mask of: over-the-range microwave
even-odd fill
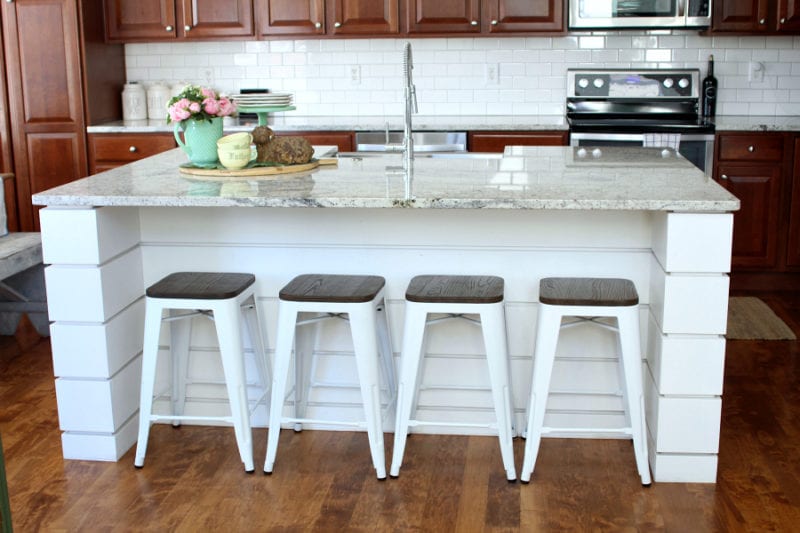
[[[638,28],[650,29],[665,28],[696,28],[709,27],[711,20],[711,0],[569,0],[569,29],[605,29]]]

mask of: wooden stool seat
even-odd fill
[[[168,275],[146,289],[146,295],[151,298],[192,299],[202,299],[217,300],[233,298],[241,293],[256,281],[254,274],[240,273],[193,272],[177,272]]]
[[[307,274],[298,276],[280,290],[279,295],[280,300],[303,302],[363,303],[373,300],[385,284],[385,279],[379,276],[359,275],[342,275]]]
[[[609,307],[637,305],[639,301],[638,294],[632,281],[626,279],[608,278],[553,278],[545,278],[540,281],[540,302],[549,305],[574,306],[604,306]]]
[[[406,297],[407,301],[426,303],[451,303],[482,304],[502,302],[504,293],[504,279],[494,276],[440,275],[421,275],[413,278],[407,288]]]

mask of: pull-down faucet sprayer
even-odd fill
[[[412,114],[418,112],[416,93],[412,75],[413,63],[411,44],[407,42],[404,47],[403,61],[405,109],[404,114],[403,165],[405,184],[405,200],[411,200],[411,185],[413,178],[413,151],[414,153],[412,130]]]

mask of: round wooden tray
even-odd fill
[[[302,172],[317,168],[321,164],[317,159],[305,164],[274,166],[260,166],[238,170],[218,169],[211,169],[196,167],[181,166],[179,169],[181,173],[196,176],[211,178],[242,177],[249,177],[265,179],[277,179],[287,174]]]

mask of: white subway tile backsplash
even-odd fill
[[[664,30],[649,32],[584,32],[557,37],[459,38],[411,39],[414,55],[414,74],[421,114],[467,114],[564,115],[566,68],[699,68],[704,76],[709,54],[715,54],[715,73],[720,81],[718,112],[722,114],[800,114],[800,37],[730,36],[707,37],[693,32]],[[308,39],[310,40],[152,43],[125,44],[127,79],[148,83],[159,80],[211,85],[224,92],[236,92],[243,87],[262,87],[296,93],[297,112],[310,115],[343,115],[402,114],[402,50],[407,39]],[[764,63],[765,80],[752,82],[748,79],[750,61]],[[351,66],[360,66],[360,81],[351,80]],[[497,81],[488,79],[486,71],[496,69]]]

